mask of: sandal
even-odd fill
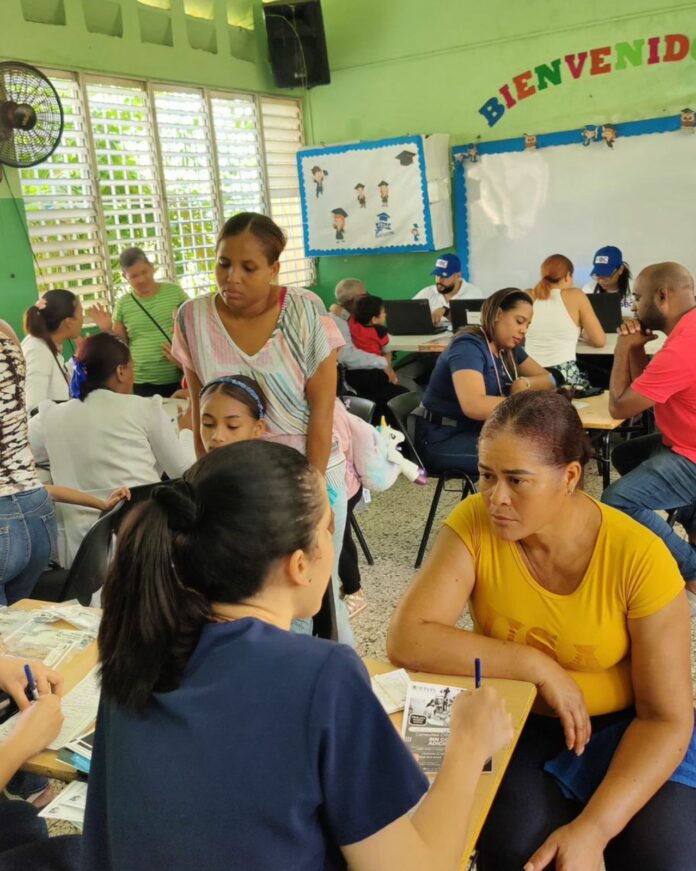
[[[359,589],[356,593],[345,595],[343,599],[351,619],[367,608],[367,600],[363,590]]]

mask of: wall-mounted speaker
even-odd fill
[[[269,52],[276,87],[311,87],[330,83],[330,76],[325,35],[320,0],[296,0],[296,2],[280,2],[264,3],[263,9],[267,32]]]

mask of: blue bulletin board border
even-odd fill
[[[425,159],[422,136],[409,136],[407,137],[387,138],[378,140],[317,148],[305,148],[297,152],[296,157],[300,191],[305,256],[310,257],[341,255],[361,255],[426,252],[434,250],[431,214],[428,196]],[[412,146],[417,149],[421,170],[421,195],[425,218],[425,240],[423,244],[415,245],[382,246],[374,248],[310,249],[307,201],[307,194],[302,166],[302,161],[307,158],[358,151],[374,150],[385,146]]]
[[[536,140],[536,149],[561,145],[584,144],[583,130],[594,129],[598,132],[596,139],[590,143],[589,147],[608,147],[602,140],[602,126],[610,126],[615,130],[617,139],[634,136],[678,131],[682,126],[681,115],[676,115],[631,122],[601,125],[589,125],[584,128],[537,135]],[[469,161],[468,155],[473,143],[457,146],[451,149],[455,167],[454,180],[455,230],[455,241],[457,252],[462,264],[462,274],[469,281],[469,244],[468,207],[466,187],[466,165]],[[524,137],[518,137],[488,142],[475,143],[477,155],[496,154],[507,152],[521,152],[525,150]]]

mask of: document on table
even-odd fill
[[[49,746],[49,750],[57,750],[79,736],[84,734],[95,721],[99,702],[100,688],[97,666],[92,671],[69,692],[62,698],[62,710],[64,717],[63,725],[59,734]],[[14,727],[17,714],[0,725],[0,741],[4,740]]]
[[[404,669],[399,669],[374,676],[371,681],[373,691],[388,714],[394,713],[404,710],[407,690],[411,680]]]
[[[38,815],[44,818],[69,821],[82,830],[84,819],[88,784],[83,781],[74,781],[59,793]]]

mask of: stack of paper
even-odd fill
[[[374,676],[371,681],[373,691],[388,714],[395,713],[404,710],[407,691],[410,681],[407,673],[403,668]]]
[[[42,818],[69,821],[81,830],[83,826],[87,794],[87,782],[73,781],[52,800],[39,814]]]

